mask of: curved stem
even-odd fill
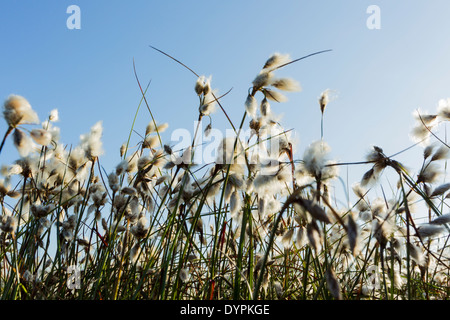
[[[11,126],[9,126],[4,136],[0,146],[0,154],[2,150],[5,143],[6,139],[12,131],[14,128]]]

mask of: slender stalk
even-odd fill
[[[410,224],[411,214],[409,210],[408,200],[407,199],[403,184],[402,177],[400,177],[400,181],[402,192],[404,196],[405,217],[406,225],[406,260],[407,266],[406,264],[407,272],[407,296],[409,301],[411,298],[411,269],[410,262],[411,258],[410,247],[411,240],[410,229]]]
[[[321,140],[323,140],[324,136],[323,126],[324,118],[324,114],[322,111],[321,116]]]
[[[14,128],[11,126],[9,126],[4,136],[0,146],[0,155],[1,153],[3,148],[6,140],[7,138],[13,130]]]

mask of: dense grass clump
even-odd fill
[[[203,122],[219,109],[228,117],[208,78],[198,75],[193,92],[199,97],[197,130],[190,146],[182,150],[175,150],[163,142],[160,134],[169,126],[152,118],[137,146],[130,146],[130,140],[120,147],[121,162],[108,171],[100,165],[102,154],[102,122],[95,124],[89,133],[82,135],[79,144],[73,147],[62,144],[59,139],[60,130],[55,125],[59,114],[54,109],[43,123],[25,98],[11,95],[4,103],[3,112],[7,127],[0,151],[7,139],[12,139],[19,153],[18,161],[1,167],[0,194],[0,294],[2,299],[319,299],[447,299],[449,291],[448,226],[450,214],[446,213],[450,184],[445,183],[445,166],[450,148],[432,130],[450,117],[450,100],[441,100],[435,115],[418,114],[413,136],[423,147],[423,167],[414,175],[393,157],[387,156],[380,147],[374,146],[363,164],[368,170],[352,187],[357,200],[351,203],[333,198],[330,191],[339,176],[340,163],[330,159],[330,148],[324,139],[312,142],[301,159],[295,159],[289,134],[275,118],[270,104],[285,102],[285,92],[301,90],[294,79],[277,77],[276,70],[295,62],[287,55],[273,54],[253,80],[242,106],[243,117],[238,128],[229,121],[235,136],[224,137],[211,164],[203,165],[193,163],[196,147],[195,141]],[[377,197],[378,179],[388,171],[396,178],[391,196]],[[317,110],[324,116],[331,92],[326,89],[319,98]],[[425,209],[428,222],[418,223],[414,216]],[[141,102],[146,102],[143,88]],[[208,124],[204,135],[212,128]]]

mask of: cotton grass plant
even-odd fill
[[[18,160],[1,168],[0,199],[2,210],[0,224],[0,292],[2,299],[176,299],[237,299],[322,299],[447,299],[449,291],[448,228],[450,220],[447,206],[450,186],[445,180],[445,166],[450,148],[433,130],[450,119],[450,100],[439,101],[436,114],[416,114],[417,125],[411,133],[415,142],[422,145],[423,166],[417,174],[410,172],[392,156],[387,156],[381,147],[374,146],[362,163],[340,163],[333,160],[332,151],[323,134],[323,121],[331,91],[325,90],[318,100],[317,112],[321,112],[321,140],[311,142],[301,159],[294,159],[295,152],[290,134],[280,123],[272,105],[287,102],[288,95],[302,89],[295,79],[278,77],[275,71],[312,55],[293,60],[287,55],[276,53],[268,59],[253,80],[242,105],[242,118],[239,126],[235,126],[227,114],[211,78],[199,75],[177,60],[158,49],[154,48],[193,72],[193,94],[198,96],[199,104],[191,108],[199,113],[191,120],[199,122],[190,147],[175,151],[160,135],[170,124],[158,123],[147,103],[146,92],[136,76],[142,95],[141,105],[145,103],[150,115],[149,124],[144,128],[136,128],[133,123],[127,142],[117,148],[122,160],[113,168],[102,168],[102,122],[95,123],[89,132],[82,135],[77,146],[65,145],[60,141],[60,130],[57,126],[58,114],[54,109],[42,124],[25,97],[11,96],[4,102],[3,111],[7,129],[1,147],[10,136],[19,153]],[[196,165],[196,136],[211,133],[216,112],[224,112],[235,135],[223,138],[213,163]],[[338,178],[340,166],[366,166],[367,172],[351,186],[355,200],[344,206],[331,193]],[[389,170],[396,178],[392,192],[380,199],[376,190],[383,187],[378,180]],[[427,211],[425,223],[416,219],[416,214]],[[139,142],[132,142],[133,131],[139,134]],[[80,273],[76,279],[73,273],[75,266]],[[242,133],[248,130],[252,133],[242,139]]]

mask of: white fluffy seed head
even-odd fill
[[[446,159],[448,159],[450,151],[450,150],[446,145],[442,145],[435,151],[430,161],[436,161]]]
[[[14,144],[17,149],[21,157],[26,157],[32,152],[33,148],[34,147],[33,142],[29,136],[25,134],[22,130],[16,128],[13,133],[13,138]]]
[[[290,55],[288,54],[283,54],[276,52],[270,56],[263,67],[263,69],[270,70],[272,70],[278,67],[291,61]]]
[[[419,174],[418,179],[421,182],[433,184],[442,174],[441,168],[438,164],[433,162],[434,163],[430,163],[425,167],[423,168]]]
[[[425,224],[423,225],[418,227],[417,230],[417,236],[419,236],[422,238],[427,238],[437,236],[441,234],[445,231],[445,229],[442,225],[436,224]]]
[[[279,92],[274,90],[268,89],[264,89],[264,94],[267,99],[276,102],[285,102],[288,100],[286,96]]]
[[[319,101],[320,109],[322,113],[323,114],[327,106],[332,99],[333,101],[335,97],[332,97],[333,91],[329,89],[325,89],[321,94],[319,98]]]
[[[333,163],[328,159],[328,155],[331,149],[328,144],[324,141],[315,141],[306,149],[304,153],[303,162],[301,166],[299,166],[298,170],[303,171],[309,175],[316,178],[320,178],[323,180],[337,178],[338,172],[337,166],[332,165]]]
[[[437,123],[437,115],[432,114],[428,114],[419,110],[414,113],[413,115],[416,121],[414,126],[411,131],[410,136],[413,141],[417,143],[421,143],[423,145],[427,145],[429,138],[431,134],[430,132]]]
[[[84,134],[80,136],[80,145],[85,152],[87,158],[91,160],[97,158],[103,154],[103,147],[101,139],[103,132],[103,128],[102,121],[98,121],[97,123],[92,126],[88,134]]]
[[[10,127],[16,127],[17,125],[26,124],[35,124],[39,123],[39,119],[37,114],[32,108],[28,100],[21,96],[17,95],[10,95],[4,103],[3,112],[4,117]]]
[[[255,97],[249,94],[246,99],[245,104],[245,109],[247,113],[247,114],[250,118],[255,119],[256,117],[257,105],[257,101]]]
[[[430,224],[439,225],[447,224],[450,223],[450,213],[446,214],[444,214],[434,219],[430,222]]]
[[[270,71],[264,70],[262,70],[255,78],[252,83],[254,88],[257,89],[267,86],[270,84],[273,77],[273,75]]]
[[[148,136],[144,139],[142,147],[145,148],[153,149],[157,147],[159,143],[159,137],[157,136]]]
[[[260,105],[260,109],[261,115],[264,117],[266,117],[270,116],[271,112],[270,104],[266,98],[264,98],[261,103]]]
[[[50,144],[52,140],[52,134],[48,131],[44,129],[33,129],[30,133],[31,138],[38,144],[44,146],[46,146]]]
[[[443,99],[439,100],[437,110],[437,114],[442,120],[449,121],[450,119],[450,98],[446,98],[448,99]]]
[[[49,121],[55,122],[59,121],[59,113],[57,109],[53,109],[53,111],[52,109],[49,115]]]
[[[236,190],[232,192],[230,199],[230,212],[231,216],[236,216],[238,213],[241,207],[241,202],[242,202],[238,191]]]
[[[292,243],[294,233],[294,229],[290,228],[292,229],[288,229],[283,235],[281,241],[285,249],[289,249],[292,246],[293,242]]]
[[[194,89],[198,96],[199,95],[203,94],[203,93],[205,86],[206,79],[204,75],[203,75],[199,77],[198,77],[197,81],[196,81]]]
[[[183,282],[185,282],[189,280],[189,270],[186,268],[182,268],[180,271],[179,277],[180,275],[180,280]]]
[[[301,87],[299,83],[295,80],[291,78],[278,78],[280,79],[273,80],[271,84],[271,86],[272,86],[280,90],[287,91],[301,91]]]

